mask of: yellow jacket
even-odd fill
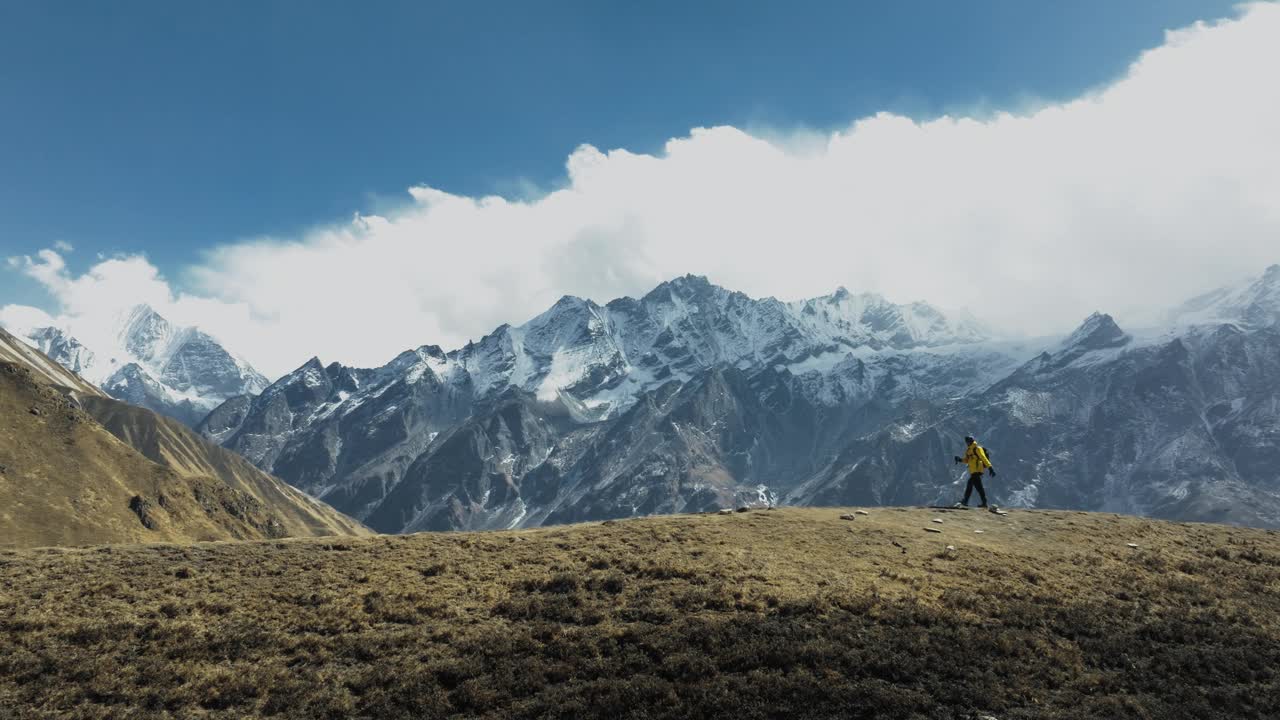
[[[964,456],[964,460],[967,464],[970,473],[979,473],[992,466],[983,448],[975,442],[968,445]]]

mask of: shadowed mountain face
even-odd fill
[[[26,347],[0,330],[0,488],[0,546],[23,546],[266,538],[292,536],[369,534],[367,529],[256,468],[234,454],[209,443],[178,422],[107,397],[31,348],[10,354],[7,349]]]
[[[797,503],[948,501],[957,498],[963,485],[920,480],[948,475],[944,462],[957,437],[974,432],[990,449],[1000,474],[986,483],[999,502],[1013,505],[1086,508],[1164,517],[1218,521],[1273,527],[1280,526],[1280,337],[1274,329],[1250,331],[1227,325],[1195,331],[1127,350],[1106,346],[1090,350],[1073,343],[1035,359],[987,391],[969,399],[918,436],[897,438],[890,430],[857,440],[837,461],[787,499]],[[889,480],[880,496],[866,490]]]
[[[961,495],[964,474],[950,462],[965,434],[975,434],[991,450],[1000,474],[986,483],[999,504],[1112,510],[1174,518],[1280,526],[1280,412],[1280,343],[1268,309],[1280,272],[1270,270],[1256,282],[1191,304],[1169,331],[1132,335],[1098,312],[1060,342],[1035,345],[985,342],[976,322],[955,322],[924,303],[902,306],[845,291],[796,303],[752,299],[692,277],[665,283],[643,298],[617,300],[603,306],[569,297],[522,327],[504,327],[456,352],[424,345],[373,371],[311,361],[256,396],[233,398],[204,419],[200,432],[383,532],[515,527],[776,502],[795,504],[953,503]]]

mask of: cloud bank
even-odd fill
[[[693,272],[752,295],[794,298],[828,293],[838,286],[879,292],[896,301],[924,299],[944,307],[969,309],[983,321],[1013,334],[1066,331],[1096,308],[1133,323],[1203,290],[1253,275],[1280,259],[1280,90],[1274,78],[1280,59],[1280,4],[1245,5],[1236,19],[1170,31],[1162,45],[1141,55],[1120,79],[1085,96],[1027,113],[918,120],[882,112],[824,136],[764,137],[731,127],[699,128],[650,155],[582,146],[568,158],[564,187],[531,200],[459,196],[428,187],[411,188],[412,204],[388,216],[365,216],[291,238],[270,238],[218,246],[178,277],[179,293],[141,256],[107,260],[78,278],[68,272],[59,253],[51,250],[13,263],[50,289],[63,316],[86,318],[144,299],[181,322],[198,323],[273,375],[287,371],[312,355],[362,365],[381,364],[402,349],[426,343],[455,347],[505,322],[520,323],[567,293],[604,300],[641,292],[672,276]]]

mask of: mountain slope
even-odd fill
[[[245,539],[294,535],[365,534],[369,531],[202,440],[171,421],[102,396],[73,375],[69,380],[89,389],[74,392],[50,382],[52,361],[31,349],[21,364],[0,360],[0,545],[14,547],[105,543]],[[17,341],[0,330],[0,347],[15,348]],[[121,436],[114,435],[89,412],[98,412]],[[127,442],[134,442],[156,458],[155,462]]]
[[[367,534],[367,530],[358,523],[258,469],[241,457],[203,439],[182,423],[110,398],[93,397],[82,400],[83,408],[111,433],[152,461],[173,471],[181,477],[196,480],[215,478],[239,495],[250,499],[271,513],[273,531],[287,536],[352,535]]]
[[[876,507],[848,522],[841,509],[785,509],[724,515],[672,516],[514,532],[422,534],[372,539],[314,540],[7,553],[0,561],[0,697],[14,717],[139,717],[600,718],[918,718],[1248,720],[1274,718],[1280,676],[1280,535],[1264,531],[1076,512],[1016,511],[1005,517],[975,512]]]

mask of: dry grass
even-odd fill
[[[73,402],[62,390],[46,384],[32,368],[0,361],[0,548],[83,545],[117,542],[167,542],[328,535],[371,535],[362,525],[262,472],[232,453],[207,443],[176,421],[106,398],[84,396]]]
[[[516,532],[14,551],[0,554],[0,717],[238,717],[883,718],[1276,718],[1280,696],[1280,535],[1263,531],[1066,512],[1016,512],[1004,518],[985,513],[877,508],[849,523],[833,509],[788,509],[717,516],[677,516]]]

